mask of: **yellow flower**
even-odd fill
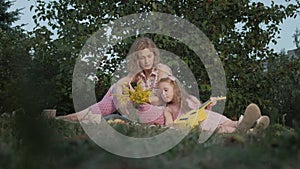
[[[137,84],[138,85],[134,87],[134,90],[131,90],[127,88],[123,88],[123,94],[122,96],[118,95],[115,95],[119,100],[121,104],[127,104],[128,99],[134,103],[136,105],[134,106],[139,106],[139,105],[144,103],[148,103],[150,102],[151,90],[143,90],[142,83],[140,80]]]
[[[129,90],[129,99],[133,102],[138,106],[141,104],[145,103],[149,103],[149,99],[151,94],[151,90],[143,90],[142,85],[140,80],[137,84],[137,86],[133,89],[135,90]]]

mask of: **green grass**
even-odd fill
[[[33,119],[21,117],[12,118],[10,117],[0,117],[0,169],[28,168],[33,169],[52,168],[59,169],[96,168],[111,169],[129,169],[176,168],[180,168],[227,169],[248,169],[252,168],[271,169],[275,169],[279,168],[290,169],[297,168],[300,160],[300,144],[299,131],[276,124],[271,125],[265,132],[259,135],[233,134],[214,134],[208,141],[203,144],[198,143],[199,130],[194,129],[177,145],[169,151],[157,156],[147,158],[137,159],[127,158],[118,156],[106,151],[93,142],[85,133],[80,124],[50,119],[37,118]],[[138,137],[148,137],[164,131],[165,128],[131,124],[111,124],[115,129],[126,135]]]

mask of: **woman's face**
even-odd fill
[[[168,82],[161,82],[158,84],[158,88],[161,90],[162,94],[161,94],[163,101],[168,103],[172,101],[174,96],[174,90],[172,84],[171,84]]]
[[[138,52],[138,62],[140,66],[143,70],[147,70],[152,68],[153,66],[154,61],[154,57],[155,57],[153,52],[152,52],[147,48],[145,49],[144,49]]]

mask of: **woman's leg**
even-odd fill
[[[75,113],[67,114],[69,115],[59,116],[55,118],[58,119],[67,120],[74,121],[80,121],[81,119],[85,119],[84,118],[88,113],[90,109],[91,108],[87,108],[83,110]]]
[[[102,99],[102,100],[95,104],[91,106],[90,105],[91,111],[91,113],[96,114],[102,114],[100,115],[105,116],[111,114],[117,110],[116,105],[115,107],[114,100],[113,91],[114,85],[112,85],[109,89],[108,91]]]
[[[142,123],[151,124],[160,125],[164,125],[165,121],[165,119],[163,114],[165,107],[163,106],[156,106],[149,104],[144,104],[140,105],[137,111],[137,116],[140,122]]]
[[[78,121],[85,120],[88,115],[88,114],[92,113],[93,114],[98,114],[104,116],[110,114],[111,114],[116,111],[116,107],[113,100],[113,96],[112,93],[114,85],[112,85],[101,101],[81,111],[63,116],[60,116],[56,118],[59,119],[63,119],[73,121]]]

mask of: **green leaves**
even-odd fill
[[[228,89],[225,113],[228,117],[242,114],[245,107],[252,102],[258,103],[265,111],[277,108],[276,102],[286,96],[277,94],[281,84],[290,82],[292,77],[285,78],[285,71],[289,72],[286,67],[278,66],[279,74],[272,70],[266,70],[267,62],[274,62],[276,55],[273,50],[268,47],[269,43],[276,43],[280,25],[286,18],[295,16],[299,8],[299,3],[290,3],[286,6],[273,3],[267,6],[261,2],[253,2],[249,0],[232,0],[196,1],[192,0],[184,1],[164,1],[146,0],[140,1],[132,0],[126,1],[112,0],[98,0],[92,1],[78,0],[62,1],[39,1],[30,9],[35,11],[34,21],[37,25],[32,33],[33,56],[38,64],[50,64],[54,70],[48,78],[58,80],[54,93],[59,103],[58,107],[63,107],[64,110],[72,109],[72,100],[68,98],[71,94],[71,82],[74,63],[87,39],[106,24],[124,16],[135,13],[152,11],[166,13],[182,17],[192,23],[205,33],[220,56],[226,75],[226,84]],[[201,99],[206,100],[211,94],[211,82],[206,71],[206,67],[213,68],[213,65],[204,65],[197,55],[199,51],[192,51],[184,44],[166,35],[146,34],[156,42],[159,48],[173,53],[180,57],[188,66],[197,80]],[[114,56],[110,59],[103,57],[101,61],[101,68],[97,73],[101,82],[96,84],[97,90],[96,95],[101,99],[110,85],[111,74],[126,56],[134,37],[130,37],[108,50],[107,54]],[[166,63],[170,64],[175,71],[181,70],[177,63],[171,60],[166,60]],[[209,50],[211,46],[204,46],[203,43],[199,43],[201,50]],[[275,77],[280,79],[278,84],[272,79]],[[48,26],[43,26],[41,21],[45,21]],[[55,31],[56,37],[52,36]]]

